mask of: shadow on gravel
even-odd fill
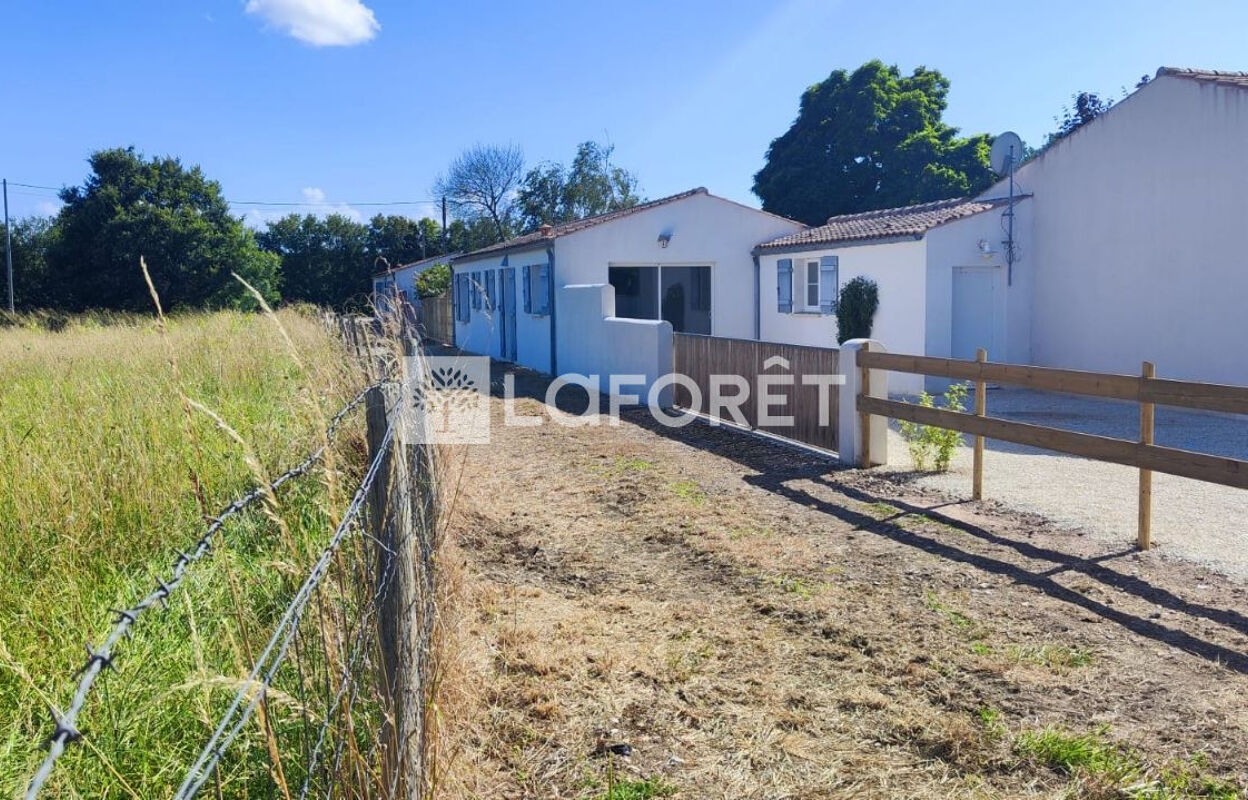
[[[744,482],[897,543],[1014,581],[1114,623],[1138,635],[1169,645],[1248,675],[1248,655],[1141,616],[1122,611],[1056,582],[1055,575],[1073,572],[1189,618],[1205,619],[1248,636],[1248,616],[1229,609],[1216,608],[1185,600],[1174,592],[1104,565],[1135,553],[1133,548],[1092,557],[1079,556],[1015,539],[941,513],[938,509],[959,503],[949,502],[918,505],[902,501],[893,496],[873,493],[835,479],[835,474],[845,469],[824,454],[698,420],[678,429],[661,425],[644,408],[622,411],[621,421],[695,448],[727,458],[756,473],[744,477]],[[503,397],[503,376],[511,372],[515,377],[515,396],[545,402],[550,377],[495,361],[491,370],[492,395]],[[935,536],[895,524],[898,519],[923,516],[976,538],[987,550],[998,549],[999,555],[965,549]],[[901,512],[883,520],[828,501],[788,484],[802,480],[811,480],[862,504],[887,503]],[[569,386],[557,393],[557,408],[577,415],[586,411],[588,396],[581,388]],[[1007,559],[1009,555],[1050,563],[1050,568],[1033,570]],[[434,354],[449,355],[456,351],[441,348]]]

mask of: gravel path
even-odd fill
[[[984,497],[1040,514],[1101,539],[1128,544],[1135,541],[1137,518],[1138,471],[1124,466],[1102,463],[990,440],[986,444]],[[1248,578],[1248,491],[1155,473],[1153,480],[1153,540],[1161,555],[1193,560],[1239,578]],[[1134,405],[1021,390],[989,390],[987,403],[989,416],[1129,439],[1138,437],[1138,407]],[[1248,419],[1159,408],[1156,414],[1156,441],[1161,445],[1248,459]],[[968,498],[971,490],[971,449],[961,448],[949,474],[918,477],[916,484]],[[905,443],[896,430],[889,430],[889,463],[893,469],[906,470],[912,465]]]

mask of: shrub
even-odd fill
[[[836,310],[838,343],[842,343],[851,339],[870,338],[874,316],[878,308],[878,286],[875,281],[863,276],[857,276],[849,281],[841,291]]]
[[[961,443],[961,436],[959,432],[902,420],[899,424],[900,432],[907,443],[915,470],[928,471],[930,465],[936,472],[945,472],[949,469],[954,452]],[[944,407],[951,411],[964,411],[969,384],[952,384],[944,395]],[[936,407],[933,396],[924,391],[919,397],[919,405],[929,408]]]
[[[415,285],[417,293],[420,298],[436,297],[444,293],[449,288],[451,281],[451,269],[449,264],[441,263],[429,267],[416,276]]]

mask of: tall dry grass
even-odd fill
[[[257,473],[275,476],[320,444],[325,421],[365,382],[335,339],[310,315],[280,311],[275,318],[226,312],[173,317],[165,328],[146,318],[59,320],[54,333],[39,319],[0,328],[0,710],[0,793],[18,794],[43,755],[39,742],[52,731],[47,706],[65,707],[86,643],[101,641],[112,622],[107,609],[128,606],[167,572],[177,549],[189,549],[211,515],[255,484]],[[345,474],[311,474],[282,489],[268,515],[253,510],[230,522],[211,558],[195,567],[166,610],[151,613],[115,652],[117,669],[102,676],[79,722],[86,739],[63,756],[45,797],[150,797],[171,795],[275,624],[290,595],[337,521],[364,459],[361,415],[355,415],[342,432],[329,462]],[[286,668],[261,715],[223,764],[215,790],[226,796],[282,796],[302,778],[285,765],[282,753],[306,749],[308,732],[324,709],[324,688],[348,613],[362,598],[348,578],[363,553],[349,550],[316,607],[321,628]],[[198,405],[211,410],[238,435],[232,436]]]

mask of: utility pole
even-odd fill
[[[7,178],[2,180],[3,189],[4,222],[5,228],[5,239],[8,309],[12,314],[15,310],[14,299],[14,286],[11,241],[11,229],[8,211],[7,186]]]
[[[441,199],[442,242],[444,254],[449,252],[449,242],[447,230],[447,201],[445,195]]]

